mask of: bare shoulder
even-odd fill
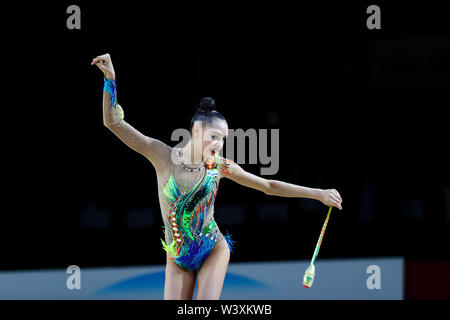
[[[217,162],[218,167],[221,177],[230,178],[237,175],[242,169],[241,168],[241,167],[232,160],[219,156]]]
[[[165,171],[169,166],[171,159],[172,147],[161,141],[157,139],[149,138],[149,144],[150,146],[146,155],[148,160],[152,163],[155,169],[158,173]]]

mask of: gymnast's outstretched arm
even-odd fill
[[[170,157],[170,147],[159,140],[147,136],[138,131],[124,120],[122,107],[117,104],[117,100],[115,88],[115,81],[116,75],[112,63],[111,58],[109,54],[104,54],[93,59],[91,65],[97,65],[104,74],[105,79],[105,83],[110,80],[114,82],[109,83],[111,89],[114,83],[114,90],[104,90],[103,99],[103,121],[104,125],[133,150],[145,156],[153,165],[157,171],[161,169],[168,164]],[[110,92],[111,91],[114,97],[113,98]]]
[[[284,182],[282,181],[265,179],[256,175],[247,172],[234,162],[223,157],[221,160],[221,176],[232,180],[244,186],[264,192],[265,194],[283,197],[291,197],[306,198],[318,200],[328,206],[334,206],[342,210],[342,199],[339,193],[334,189],[316,189]]]

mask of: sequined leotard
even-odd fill
[[[219,229],[213,217],[214,209],[214,202],[221,176],[227,175],[227,164],[224,158],[217,156],[209,159],[205,166],[199,172],[190,172],[185,170],[178,164],[173,161],[172,156],[174,149],[159,140],[145,136],[125,121],[123,109],[115,101],[111,104],[111,95],[104,91],[103,110],[104,124],[118,137],[133,150],[145,156],[153,165],[157,174],[158,192],[162,217],[164,224],[165,241],[162,241],[163,249],[167,251],[171,260],[179,266],[187,270],[198,270],[210,253],[216,243],[222,239],[226,240],[231,252],[234,243],[228,234],[224,236]]]
[[[216,242],[225,239],[232,251],[233,242],[228,234],[224,236],[221,232],[214,219],[214,203],[221,175],[226,168],[222,164],[221,159],[217,156],[208,160],[200,172],[188,172],[178,164],[172,163],[170,167],[170,173],[164,186],[159,188],[160,205],[163,216],[165,235],[165,242],[161,238],[163,247],[169,254],[171,260],[181,267],[188,270],[194,270],[199,268],[212,250]]]

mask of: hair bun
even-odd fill
[[[200,104],[197,111],[206,113],[211,112],[216,110],[215,100],[209,97],[205,97],[201,99]]]

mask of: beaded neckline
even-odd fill
[[[189,172],[198,172],[202,170],[204,168],[205,164],[206,161],[205,160],[201,167],[196,168],[192,168],[186,167],[184,163],[181,161],[180,156],[180,151],[178,148],[175,153],[178,163],[183,169]]]

